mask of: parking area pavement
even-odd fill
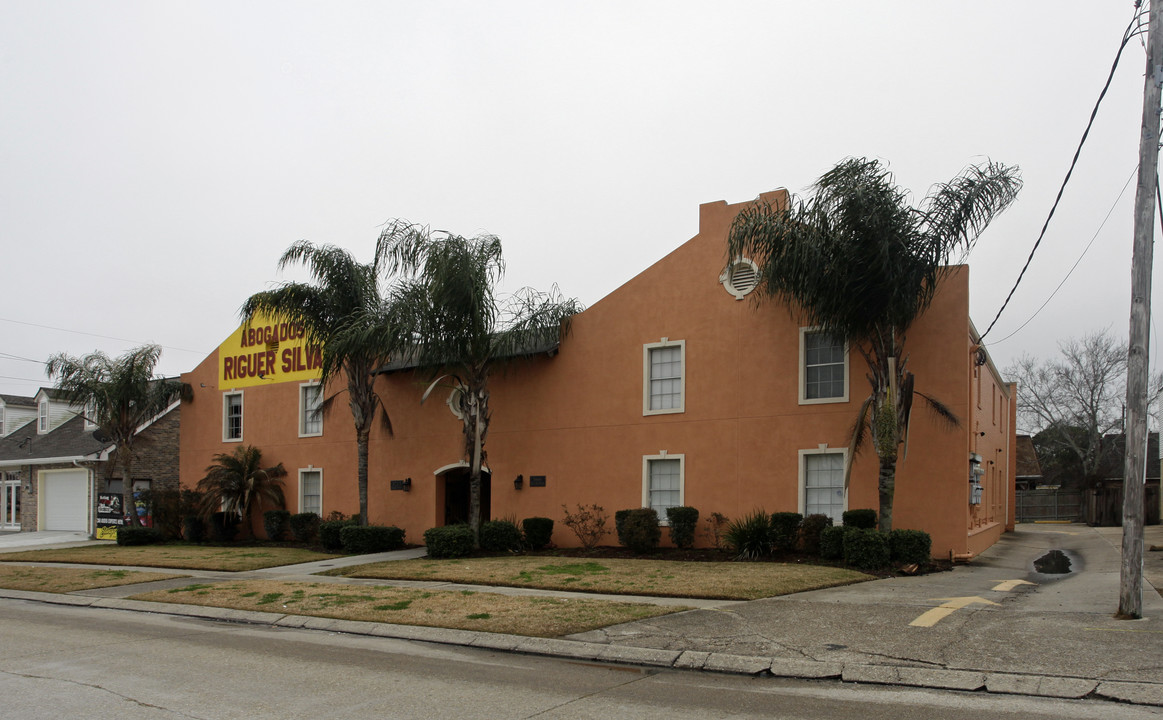
[[[1114,620],[1119,600],[1119,536],[1081,525],[1022,525],[970,564],[927,576],[894,578],[744,603],[717,610],[701,610],[624,624],[571,637],[584,641],[663,649],[717,652],[821,662],[1039,675],[1104,680],[1163,681],[1163,599],[1150,583],[1144,585],[1144,620]],[[1062,574],[1039,573],[1033,562],[1056,550],[1071,560],[1071,572]]]

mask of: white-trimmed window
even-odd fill
[[[821,514],[831,517],[835,526],[842,523],[842,514],[847,508],[847,496],[844,486],[844,473],[847,451],[822,447],[815,450],[799,450],[799,508],[802,515]]]
[[[299,437],[321,436],[323,432],[323,421],[321,408],[322,400],[322,385],[318,383],[307,383],[299,386]]]
[[[313,512],[321,517],[322,480],[322,469],[309,468],[299,470],[299,513]]]
[[[97,428],[97,411],[95,403],[91,402],[86,404],[83,412],[84,420],[84,430],[88,431]]]
[[[42,434],[48,432],[49,428],[49,403],[47,399],[42,399],[38,404],[38,434]]]
[[[848,355],[846,342],[827,333],[810,328],[800,328],[799,404],[806,404],[844,402],[848,401]]]
[[[685,340],[672,341],[665,337],[659,342],[644,345],[644,382],[643,415],[649,415],[685,412]]]
[[[243,393],[239,391],[223,393],[223,442],[237,442],[243,439]]]
[[[0,405],[0,437],[4,437],[5,433],[4,429],[5,425],[5,420],[6,408],[2,405]]]
[[[658,455],[643,456],[643,483],[642,506],[652,508],[657,512],[662,524],[667,524],[666,508],[684,505],[684,488],[685,458],[684,454],[671,454],[664,452]]]

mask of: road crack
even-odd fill
[[[201,716],[192,715],[166,707],[149,703],[115,691],[102,685],[64,678],[38,675],[30,673],[24,673],[4,670],[0,670],[6,676],[35,680],[63,683],[96,690],[146,709],[158,710],[194,720],[207,720]]]

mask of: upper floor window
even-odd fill
[[[5,414],[6,410],[4,406],[0,406],[0,437],[3,437],[5,434],[5,428],[4,430],[5,422]]]
[[[243,396],[241,392],[228,392],[223,395],[223,440],[228,442],[233,441],[241,441],[243,436]]]
[[[321,407],[322,401],[322,385],[317,383],[300,384],[299,423],[299,433],[300,437],[311,436],[318,436],[323,434],[323,424]]]
[[[845,342],[841,339],[820,331],[807,328],[800,328],[800,367],[799,400],[801,404],[832,402],[844,402],[848,400],[847,378],[848,374],[848,355]]]
[[[662,338],[661,342],[644,345],[644,384],[643,415],[685,412],[685,340],[671,341],[667,338]]]
[[[38,433],[46,433],[49,429],[49,404],[47,400],[41,400],[38,404]]]

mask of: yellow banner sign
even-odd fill
[[[306,344],[302,326],[296,323],[271,321],[263,317],[257,317],[249,323],[241,326],[219,346],[219,387],[225,389],[293,381],[302,382],[319,378],[322,361],[321,348]]]

